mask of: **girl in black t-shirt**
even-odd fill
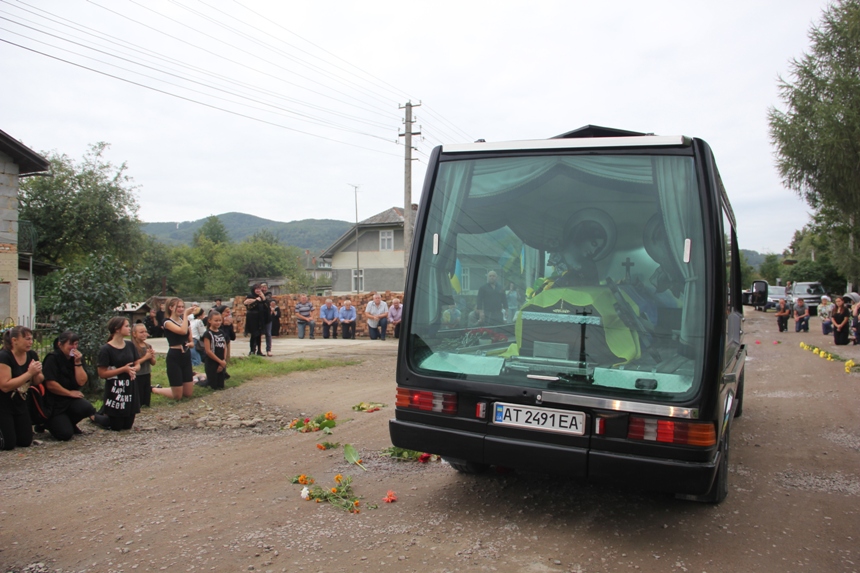
[[[104,413],[110,418],[110,428],[115,431],[131,429],[136,415],[140,410],[140,400],[134,380],[139,367],[136,363],[138,355],[133,343],[124,339],[131,334],[128,318],[114,317],[109,321],[107,326],[110,336],[108,342],[100,348],[97,361],[98,367],[98,375],[105,380],[105,392]]]
[[[73,332],[65,331],[54,341],[54,350],[46,356],[43,365],[44,382],[46,389],[46,401],[49,418],[45,426],[55,439],[68,442],[75,434],[83,433],[77,426],[78,422],[87,418],[104,427],[109,427],[109,418],[102,414],[97,414],[94,407],[84,396],[80,389],[87,383],[88,376],[83,367],[81,354],[78,350],[79,336]]]
[[[41,364],[36,353],[32,350],[33,338],[31,329],[18,325],[6,331],[3,336],[3,348],[0,352],[0,449],[9,450],[19,447],[29,447],[33,439],[33,429],[26,398],[29,387],[41,384],[44,380]]]
[[[220,330],[223,320],[220,313],[214,312],[209,316],[208,329],[203,336],[205,352],[205,370],[209,387],[216,390],[223,389],[226,375],[226,366],[229,359],[229,345],[225,336]]]
[[[152,387],[152,392],[178,400],[192,396],[194,387],[193,373],[191,359],[189,333],[189,316],[197,311],[197,307],[191,306],[187,310],[181,298],[170,298],[166,304],[166,318],[163,324],[165,336],[169,347],[166,358],[166,369],[170,388]]]

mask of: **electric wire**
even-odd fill
[[[253,102],[262,104],[288,113],[300,120],[318,124],[373,137],[387,141],[389,138],[356,130],[352,128],[324,119],[294,111],[271,103],[253,98],[175,74],[125,58],[40,30],[13,21],[1,15],[0,20],[5,20],[46,35],[123,61],[195,84],[234,96],[243,98]],[[138,72],[76,52],[3,28],[0,28],[9,32],[38,43],[46,45],[58,50],[66,52],[117,68],[130,73],[135,73],[147,78],[166,83],[170,85],[240,105],[248,105],[224,98],[146,74]],[[247,106],[261,111],[272,111],[249,105]]]
[[[83,69],[146,89],[192,103],[265,124],[324,140],[399,158],[399,155],[340,140],[301,130],[252,116],[196,100],[118,76],[68,60],[1,38],[1,42]]]
[[[173,58],[146,48],[84,26],[52,13],[42,10],[36,9],[51,15],[54,19],[17,7],[19,9],[59,25],[68,27],[78,32],[95,37],[108,43],[120,46],[120,52],[130,56],[140,54],[147,55],[158,60],[172,63],[177,66],[198,72],[206,76],[219,79],[228,83],[256,92],[264,94],[309,108],[318,110],[369,125],[373,125],[385,129],[391,129],[390,125],[348,114],[293,98],[243,82],[236,81],[226,76],[205,70],[197,66],[191,66]],[[127,50],[123,53],[123,44],[127,45],[132,52],[138,54],[128,54]],[[37,25],[38,23],[16,15],[19,18]],[[52,29],[60,34],[60,30]],[[106,49],[109,47],[101,45]]]
[[[184,81],[188,81],[218,91],[274,108],[296,116],[298,121],[340,129],[361,135],[365,135],[388,141],[390,139],[364,132],[307,114],[303,113],[265,101],[253,98],[248,95],[225,89],[199,81],[192,80],[187,77],[176,74],[127,58],[99,50],[78,42],[71,41],[60,36],[48,34],[66,42],[70,42],[79,46],[99,52],[118,59],[126,61],[133,65],[145,67],[160,73],[171,75]],[[181,67],[194,70],[212,78],[217,78],[230,83],[238,87],[252,91],[269,95],[278,99],[283,99],[296,105],[303,106],[333,114],[348,120],[376,126],[382,128],[387,128],[387,125],[370,120],[359,118],[353,115],[343,113],[275,93],[244,82],[237,82],[225,76],[211,72],[196,66],[190,66],[178,60],[122,40],[123,43],[128,45],[133,52],[150,56],[165,62],[172,62]],[[299,47],[284,41],[268,33],[253,25],[236,18],[237,21],[268,36],[279,40],[288,46],[339,70],[355,77],[385,91],[402,95],[401,91],[370,73],[295,33],[267,17],[235,0],[234,1],[237,5],[305,42],[338,60],[359,71],[363,76],[326,60]],[[131,22],[162,34],[175,40],[241,67],[263,75],[267,75],[275,79],[333,100],[346,105],[369,111],[366,107],[330,96],[272,75],[251,66],[246,65],[227,57],[152,27],[135,19],[117,12],[90,0],[87,0],[90,4],[114,14]],[[463,134],[469,140],[473,139],[464,131],[446,119],[433,109],[429,107],[425,107],[426,114],[439,121],[425,122],[427,126],[421,128],[427,132],[427,141],[423,137],[416,140],[416,146],[432,146],[430,139],[442,144],[444,138],[450,141],[455,141],[460,138],[452,135],[451,129]],[[291,71],[270,61],[255,55],[250,52],[218,39],[193,27],[166,16],[133,0],[128,1],[155,14],[174,22],[202,35],[217,40],[226,45],[242,51],[267,63],[288,71]],[[311,69],[315,69],[332,80],[346,82],[355,86],[355,82],[339,77],[335,77],[320,69],[288,54],[266,43],[254,42],[263,47],[293,61],[298,61],[302,65]],[[71,27],[78,26],[77,31],[93,36],[96,34],[79,29],[82,27],[88,30],[93,30],[93,28],[79,24],[26,3],[19,0],[20,3],[73,24],[73,26],[52,20],[40,14],[35,14],[16,5],[17,9],[26,11],[37,16],[61,25]],[[165,81],[165,80],[142,74],[99,60],[93,60],[116,67],[130,73],[137,73],[151,79],[164,82],[182,89],[186,89],[238,105],[242,105],[260,111],[268,111],[257,107],[215,96]],[[173,4],[181,7],[192,13],[196,13],[200,17],[217,24],[233,33],[254,41],[251,37],[233,27],[218,22],[186,6],[171,0]],[[115,44],[117,39],[112,36],[96,31],[105,41]],[[213,9],[229,17],[233,17],[225,12],[216,8],[205,2],[198,0],[203,5]],[[327,88],[330,87],[314,80],[310,80]],[[83,57],[94,59],[81,54],[70,52]],[[55,49],[64,50],[57,46],[51,46]],[[67,61],[60,58],[54,58],[60,61]],[[116,77],[111,74],[104,74],[110,77]],[[309,79],[305,76],[298,74],[302,78]],[[42,53],[37,50],[31,50],[37,53]],[[367,77],[374,79],[372,83]],[[338,93],[344,93],[337,90],[333,90]],[[22,24],[9,20],[18,25]],[[38,29],[39,33],[46,33]],[[441,138],[435,135],[435,131]],[[393,118],[398,116],[389,115]],[[86,66],[79,66],[88,69]],[[302,117],[307,119],[298,119]],[[421,153],[425,152],[419,149]]]
[[[297,113],[269,104],[265,104],[276,109],[287,111],[290,115],[240,102],[211,94],[146,74],[134,71],[76,52],[58,47],[52,44],[0,27],[0,29],[44,45],[109,66],[150,79],[157,81],[195,93],[230,103],[243,106],[252,109],[313,124],[349,132],[382,140],[387,142],[391,139],[385,137],[360,131],[325,120],[309,116],[297,117]],[[224,92],[234,95],[230,92]]]
[[[351,97],[362,104],[358,99],[347,94],[278,64],[270,61],[242,48],[229,43],[213,35],[202,32],[191,26],[161,13],[134,0],[126,0],[154,14],[235,50],[239,51],[279,69],[326,88],[334,92],[347,97]],[[137,24],[153,30],[166,36],[190,46],[243,67],[247,67],[259,73],[264,74],[299,88],[330,98],[330,96],[312,89],[251,67],[212,51],[189,42],[183,39],[148,25],[110,9],[97,3],[93,0],[87,0],[88,3],[118,15]],[[367,110],[370,108],[354,103],[350,103],[339,100],[344,103]],[[386,109],[375,106],[369,106],[379,112],[389,114]]]
[[[358,83],[336,75],[313,64],[301,58],[288,53],[278,48],[240,30],[203,13],[182,4],[177,0],[168,0],[173,4],[186,10],[235,34],[239,35],[263,48],[288,59],[314,72],[358,90],[378,100],[388,107],[393,103],[387,99],[380,97]],[[264,31],[233,16],[201,0],[196,0],[201,4],[263,34],[270,35]],[[307,53],[294,46],[287,44],[291,47]],[[326,64],[331,65],[323,60]]]

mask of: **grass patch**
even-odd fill
[[[355,360],[307,359],[302,358],[283,361],[275,361],[257,356],[231,358],[227,370],[231,378],[225,382],[225,388],[231,388],[236,387],[252,379],[277,377],[296,372],[318,370],[333,367],[353,365],[360,362]],[[166,372],[166,361],[164,356],[158,356],[157,364],[152,367],[151,382],[153,386],[160,384],[164,387],[169,387]],[[177,401],[161,395],[153,394],[151,400],[151,407],[179,404],[188,400]],[[211,394],[215,391],[208,388],[195,385],[193,394],[193,398],[203,397]],[[204,373],[203,365],[195,367],[195,372]]]

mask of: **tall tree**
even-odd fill
[[[759,268],[759,273],[763,279],[767,281],[771,285],[777,285],[777,279],[783,277],[788,270],[780,263],[778,255],[774,254],[766,254],[764,259]]]
[[[823,12],[821,22],[810,30],[810,52],[791,62],[791,81],[779,79],[780,98],[786,106],[785,111],[772,108],[768,111],[771,139],[777,150],[777,165],[784,184],[798,193],[817,213],[826,214],[830,223],[845,239],[846,255],[836,262],[841,272],[855,283],[860,277],[860,259],[854,246],[860,237],[856,223],[860,221],[860,0],[837,0]]]
[[[201,227],[194,233],[192,242],[195,246],[199,244],[200,240],[204,237],[215,244],[225,244],[230,242],[230,240],[226,227],[218,216],[213,215],[208,217]]]
[[[36,256],[41,260],[65,265],[82,259],[90,253],[111,253],[127,261],[131,255],[129,245],[135,244],[141,236],[137,214],[136,186],[126,172],[126,163],[116,166],[103,157],[109,145],[103,142],[91,145],[80,163],[56,152],[46,153],[51,164],[52,177],[27,178],[21,182],[19,192],[19,218],[33,223],[37,233]]]

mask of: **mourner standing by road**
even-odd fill
[[[493,325],[499,325],[503,323],[503,309],[507,302],[506,295],[503,288],[498,282],[498,274],[494,271],[490,271],[487,276],[487,283],[480,287],[477,296],[476,308],[480,317],[480,324],[484,326]]]

